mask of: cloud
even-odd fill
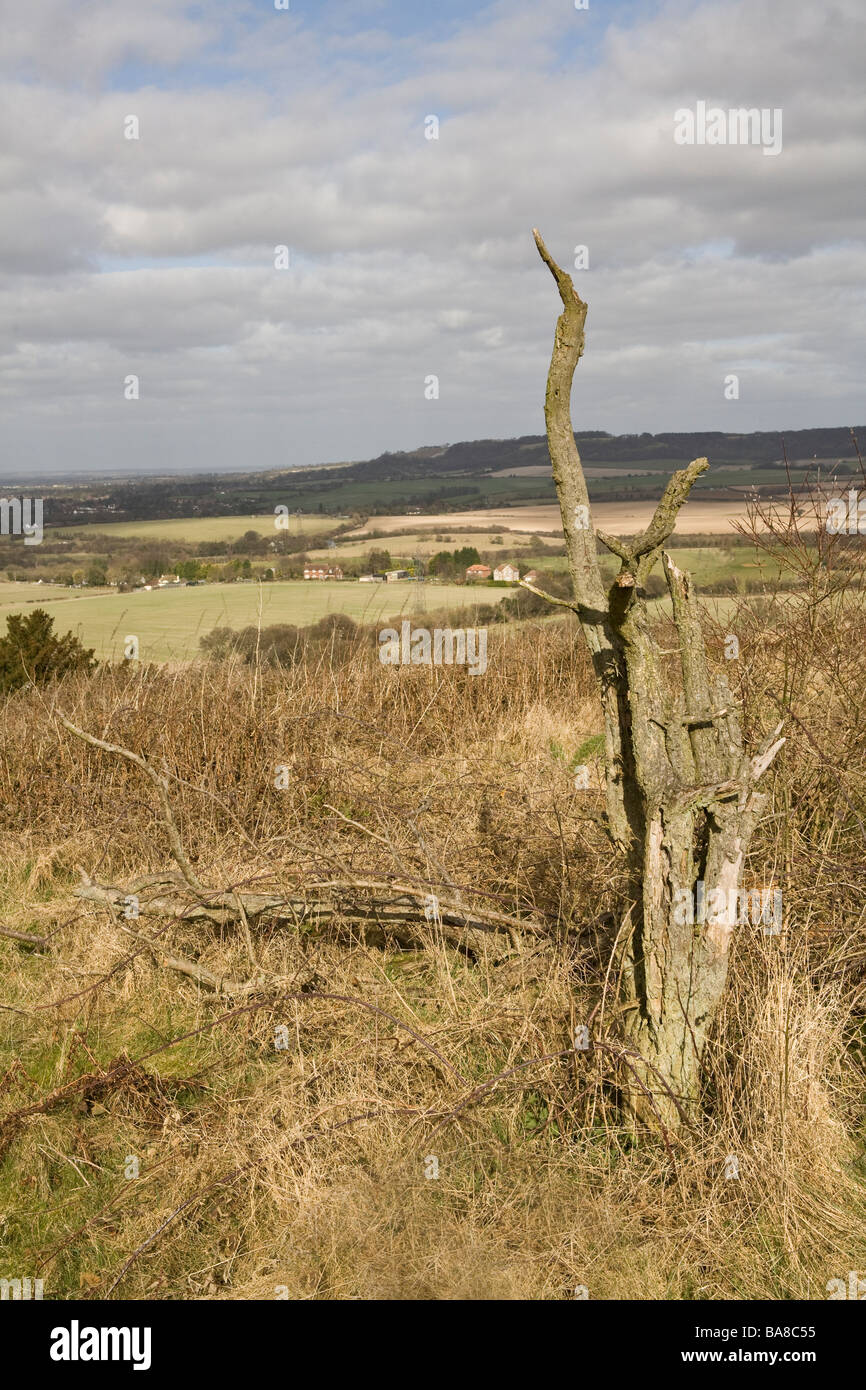
[[[780,428],[845,423],[861,415],[865,98],[858,66],[859,0],[801,9],[772,0],[570,10],[558,0],[446,6],[414,29],[387,4],[284,14],[244,5],[132,5],[83,0],[73,9],[50,1],[40,7],[0,6],[6,28],[0,173],[6,213],[0,246],[0,380],[11,460],[33,467],[264,467],[349,458],[447,440],[538,432],[557,296],[532,247],[530,227],[540,225],[556,257],[570,265],[577,244],[589,247],[589,269],[574,272],[589,306],[587,349],[575,394],[575,420],[588,429]],[[674,144],[674,111],[697,103],[782,108],[784,140],[778,159],[751,147]],[[123,377],[141,374],[141,400],[123,401]],[[723,399],[724,375],[740,374],[740,400]],[[424,377],[440,376],[440,400],[424,400]],[[291,247],[291,269],[274,269],[274,248]],[[425,140],[424,119],[439,116],[439,140]],[[138,117],[140,139],[124,139],[124,118]]]

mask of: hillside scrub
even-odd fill
[[[43,608],[35,608],[28,614],[8,615],[6,621],[6,631],[0,638],[0,696],[28,684],[43,684],[73,671],[88,672],[96,666],[93,650],[84,648],[78,637],[70,633],[58,635],[54,630],[54,620]]]
[[[290,666],[213,662],[175,670],[130,664],[67,677],[52,690],[22,689],[5,699],[0,764],[3,852],[0,958],[7,1023],[2,1044],[2,1274],[25,1268],[45,1280],[46,1297],[253,1298],[567,1298],[715,1299],[825,1297],[826,1283],[866,1264],[863,1173],[864,842],[866,611],[856,594],[835,604],[807,591],[754,606],[743,600],[728,625],[741,636],[741,658],[725,661],[725,631],[706,628],[712,669],[725,667],[749,732],[769,697],[786,709],[790,736],[767,778],[770,803],[751,843],[746,882],[782,885],[783,930],[737,929],[727,991],[705,1054],[703,1105],[687,1129],[636,1136],[613,1103],[623,1048],[609,971],[623,889],[597,818],[603,804],[598,748],[602,719],[593,675],[569,617],[493,629],[486,676],[474,680],[461,668],[383,667],[370,640],[309,645]],[[393,925],[263,914],[244,923],[147,915],[135,917],[76,895],[82,877],[122,889],[172,863],[161,802],[139,766],[76,739],[58,716],[146,758],[165,780],[177,828],[195,878],[226,893],[311,892],[317,882],[376,880],[527,923],[459,947],[432,914],[408,946]],[[216,987],[174,970],[172,960],[201,966]],[[673,624],[656,612],[661,647],[673,646]],[[225,979],[251,982],[239,998],[218,989]]]

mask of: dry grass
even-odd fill
[[[608,850],[588,813],[597,794],[575,791],[571,765],[590,759],[600,724],[592,677],[568,621],[491,633],[488,673],[383,667],[361,646],[326,649],[290,670],[110,668],[51,693],[22,692],[5,703],[0,766],[3,842],[0,924],[40,941],[0,940],[6,1027],[0,1076],[4,1130],[1,1276],[41,1275],[49,1297],[257,1298],[560,1299],[586,1285],[592,1298],[685,1299],[824,1298],[827,1281],[866,1265],[862,1171],[863,813],[866,743],[860,712],[866,629],[860,609],[848,614],[845,642],[819,621],[807,653],[801,624],[785,612],[763,615],[759,642],[744,641],[740,691],[751,733],[771,720],[768,691],[790,700],[797,719],[774,775],[772,812],[756,841],[748,878],[783,884],[787,919],[780,937],[741,933],[707,1078],[707,1116],[668,1150],[660,1137],[624,1131],[609,1101],[610,1051],[571,1052],[574,1029],[598,1003],[619,898]],[[181,830],[200,877],[221,887],[388,875],[547,924],[545,938],[498,939],[473,959],[444,945],[432,923],[425,947],[409,951],[379,937],[270,924],[255,933],[258,962],[286,985],[232,1004],[167,970],[111,916],[72,897],[76,863],[108,883],[166,867],[169,851],[150,785],[133,766],[77,742],[50,715],[53,699],[91,732],[164,761]],[[252,972],[240,934],[177,919],[165,932],[172,949],[235,978]],[[607,1015],[593,1034],[612,1043],[616,1019]],[[288,789],[273,787],[275,766],[290,768]],[[740,1177],[724,1177],[733,1154]]]

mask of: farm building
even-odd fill
[[[304,580],[343,580],[343,572],[341,566],[333,566],[320,563],[309,563],[304,565]]]

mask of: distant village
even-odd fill
[[[470,583],[516,584],[522,581],[533,584],[539,581],[539,574],[534,568],[521,575],[518,564],[508,561],[495,567],[480,563],[472,564],[465,569],[465,582]],[[382,572],[360,575],[356,581],[361,583],[436,582],[432,577],[420,577],[405,567]],[[307,581],[341,581],[346,579],[341,565],[321,562],[307,562],[303,568],[303,579]],[[136,587],[145,590],[196,586],[205,583],[205,579],[186,579],[175,573],[165,573],[149,582],[142,578]]]
[[[485,582],[517,584],[521,579],[519,565],[509,561],[495,567],[479,563],[468,566],[465,571],[466,582]],[[310,562],[304,565],[303,580],[344,580],[344,574],[341,566]],[[382,573],[361,575],[358,579],[359,583],[394,582],[402,582],[417,579],[409,569],[394,569]],[[532,568],[523,577],[524,582],[535,583],[538,578],[537,572]]]

